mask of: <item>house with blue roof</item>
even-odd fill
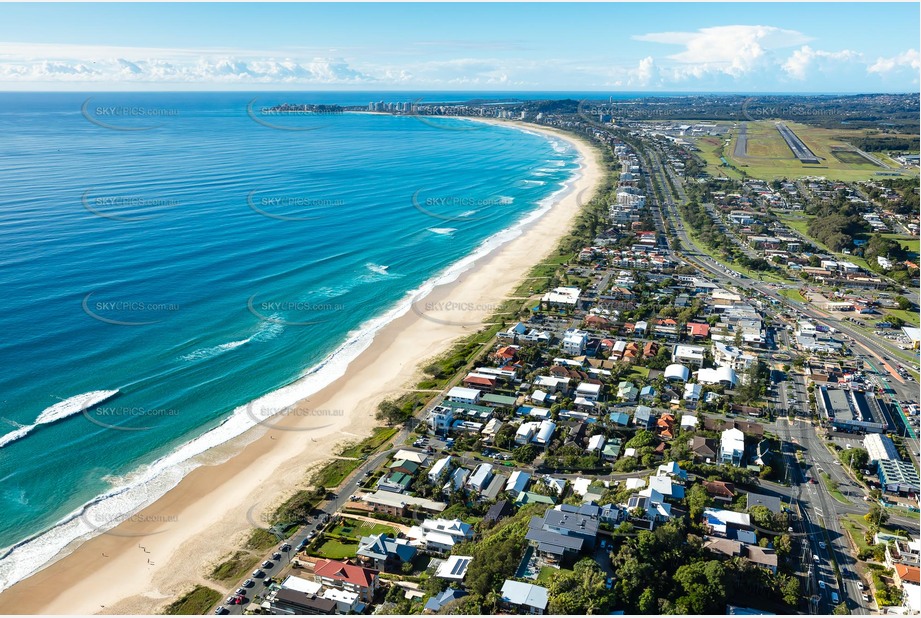
[[[433,596],[427,601],[424,607],[425,611],[434,613],[440,611],[443,606],[453,601],[464,597],[468,594],[466,591],[454,588],[449,588],[444,591]]]

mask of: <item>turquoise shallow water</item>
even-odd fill
[[[37,426],[0,446],[0,585],[4,588],[39,566],[65,545],[161,493],[184,475],[188,458],[243,431],[255,421],[239,407],[268,393],[281,392],[276,401],[285,402],[300,391],[279,389],[307,374],[299,389],[315,389],[335,377],[344,363],[367,343],[369,333],[413,291],[427,288],[433,278],[530,213],[574,175],[577,154],[566,144],[516,130],[445,119],[434,125],[412,118],[351,113],[332,117],[260,117],[281,128],[268,128],[246,113],[251,94],[162,94],[0,95],[0,192],[0,304],[0,367],[0,437],[33,423],[54,404],[94,391],[118,389],[119,393],[91,410]],[[298,98],[260,94],[254,109]]]

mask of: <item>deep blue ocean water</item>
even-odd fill
[[[97,408],[37,427],[0,447],[0,549],[0,589],[39,567],[71,540],[91,534],[95,526],[160,495],[186,473],[188,457],[237,435],[255,422],[240,406],[275,391],[283,404],[330,381],[411,292],[427,289],[434,278],[533,211],[571,179],[578,166],[575,152],[565,143],[520,131],[450,119],[424,122],[417,118],[362,114],[272,117],[258,110],[281,102],[360,103],[391,97],[363,94],[340,95],[154,94],[0,94],[0,364],[0,437],[32,423],[52,405],[95,390],[120,390]]]

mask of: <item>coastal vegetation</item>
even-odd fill
[[[215,566],[209,574],[209,578],[215,581],[223,583],[231,583],[242,578],[259,562],[259,555],[246,551],[238,550],[227,559]]]
[[[183,595],[164,609],[163,614],[168,615],[203,615],[221,599],[221,593],[205,586],[200,585],[196,585],[193,589]]]

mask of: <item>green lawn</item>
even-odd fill
[[[397,533],[393,527],[385,523],[378,524],[357,520],[347,519],[343,519],[336,527],[329,531],[331,534],[359,539],[364,536],[367,536],[385,533],[395,537]]]
[[[536,581],[538,585],[548,586],[557,578],[563,575],[574,572],[571,570],[562,568],[558,569],[549,566],[545,566],[541,568]]]
[[[789,299],[803,303],[807,303],[807,300],[798,290],[794,289],[783,288],[777,291],[779,294]]]
[[[919,324],[919,314],[915,311],[896,309],[886,309],[885,311],[887,315],[894,317],[899,317],[907,323],[917,327]]]
[[[890,234],[881,234],[885,238],[890,238],[898,240],[903,247],[909,252],[918,255],[921,250],[921,239],[917,237],[900,234],[888,233]]]
[[[870,546],[866,542],[864,535],[865,529],[861,515],[847,514],[845,519],[841,519],[841,524],[849,533],[859,551],[869,550]]]
[[[837,485],[826,472],[822,472],[821,475],[823,482],[833,498],[839,502],[845,504],[852,504],[837,488]]]
[[[648,379],[649,369],[645,367],[634,366],[631,370],[627,377],[628,379],[630,378],[644,380]]]
[[[162,612],[167,615],[204,615],[223,598],[221,593],[205,586],[196,585],[193,589],[172,603]]]
[[[333,560],[350,558],[355,556],[358,548],[358,543],[347,543],[330,539],[323,543],[317,550],[312,553],[319,557]]]

